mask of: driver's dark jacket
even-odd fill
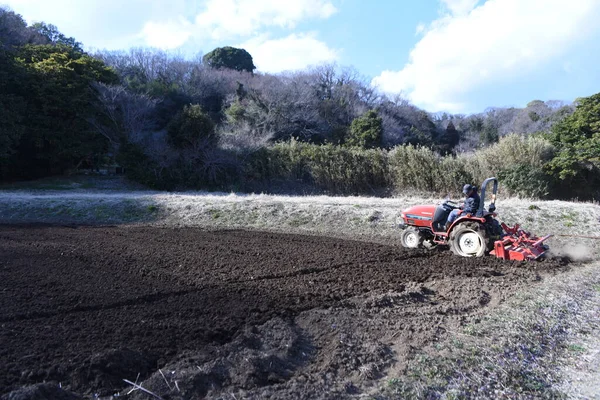
[[[467,213],[476,214],[479,208],[480,202],[480,196],[475,192],[473,192],[470,196],[466,198],[464,204],[461,208]]]

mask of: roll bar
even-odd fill
[[[477,217],[483,217],[484,213],[484,206],[487,188],[490,183],[493,182],[493,191],[491,196],[492,200],[488,208],[489,212],[493,212],[495,209],[495,205],[496,197],[498,186],[498,180],[494,177],[490,177],[483,182],[481,186],[480,199],[480,203],[479,208],[477,212]]]

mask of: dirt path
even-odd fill
[[[391,369],[401,369],[412,348],[427,344],[511,295],[519,286],[540,280],[539,275],[561,269],[556,263],[546,262],[527,267],[490,258],[475,260],[450,257],[448,253],[428,253],[389,246],[319,237],[239,231],[208,232],[195,228],[0,226],[0,395],[27,384],[51,381],[81,394],[107,396],[126,388],[123,379],[137,380],[156,392],[209,397],[238,392],[248,397],[334,397],[359,393],[369,381]],[[156,374],[159,367],[170,373],[169,378]]]

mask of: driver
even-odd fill
[[[480,197],[477,192],[477,187],[469,184],[465,184],[463,188],[463,192],[466,197],[464,204],[458,209],[453,210],[449,215],[447,220],[446,231],[452,223],[457,219],[460,214],[465,213],[469,213],[475,215],[479,208],[480,202]]]

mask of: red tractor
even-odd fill
[[[480,192],[480,203],[479,208],[475,214],[463,213],[450,225],[446,226],[448,216],[452,210],[460,208],[457,203],[447,200],[440,205],[423,205],[411,207],[401,212],[400,228],[402,229],[401,240],[402,245],[407,248],[432,248],[438,245],[448,245],[454,254],[465,257],[481,257],[488,254],[507,260],[536,260],[543,256],[549,248],[543,242],[552,236],[550,235],[539,238],[523,230],[517,225],[510,227],[496,219],[495,203],[498,186],[498,180],[494,178],[488,178],[483,182]],[[485,210],[486,191],[491,182],[493,186],[490,205]]]

